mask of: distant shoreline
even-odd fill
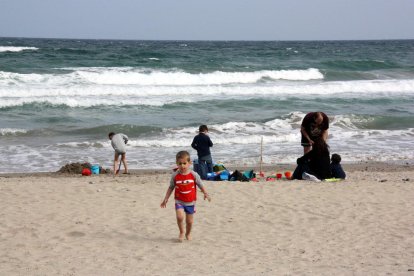
[[[392,161],[388,162],[366,161],[353,163],[343,163],[344,171],[349,172],[363,171],[370,172],[391,172],[414,171],[414,163],[404,161],[396,162]],[[54,172],[19,172],[17,173],[0,173],[0,178],[45,177],[64,177],[79,176],[79,174],[62,173]],[[296,168],[296,164],[273,164],[275,165],[263,164],[262,170],[269,175],[277,172],[281,172],[289,170],[292,171]],[[127,177],[131,175],[139,176],[143,175],[170,174],[171,169],[131,169],[129,175],[121,175],[118,177]],[[231,166],[226,166],[230,170],[250,170],[252,169],[256,172],[260,172],[258,166],[239,166],[235,167]],[[98,176],[103,177],[112,177],[112,173],[108,174],[94,175],[93,178]]]

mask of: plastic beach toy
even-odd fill
[[[95,165],[91,166],[92,175],[93,174],[99,174],[99,170],[100,171],[99,165]]]
[[[324,179],[325,182],[336,182],[341,181],[344,179],[338,178],[327,178],[329,179]]]
[[[82,173],[83,176],[90,176],[91,174],[91,170],[87,168],[84,168],[81,173]]]
[[[284,174],[286,178],[287,179],[291,179],[291,172],[290,171],[286,171]]]

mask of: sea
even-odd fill
[[[197,155],[190,145],[201,124],[208,125],[213,143],[212,155],[215,162],[234,167],[239,166],[257,168],[260,164],[274,166],[276,171],[278,164],[293,164],[304,153],[300,143],[300,124],[307,112],[322,111],[330,117],[329,142],[331,152],[340,154],[344,163],[380,161],[414,164],[414,40],[338,41],[155,41],[0,38],[0,173],[29,172],[52,172],[69,163],[87,162],[108,168],[112,166],[114,152],[108,139],[108,132],[124,133],[128,136],[127,157],[130,169],[171,169],[174,165],[176,152],[187,149],[195,159]]]

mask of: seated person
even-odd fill
[[[305,173],[313,175],[321,180],[326,179],[331,177],[330,158],[329,147],[323,138],[315,139],[312,150],[307,153],[303,156],[297,159],[297,163],[298,165],[293,174],[292,179],[302,179],[302,174]]]
[[[340,163],[341,161],[341,156],[338,154],[332,154],[330,168],[332,177],[337,178],[345,179],[346,177],[346,175]]]

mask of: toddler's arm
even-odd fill
[[[170,196],[171,196],[173,190],[169,188],[168,189],[166,193],[165,197],[160,206],[162,208],[166,208],[166,205]]]
[[[204,200],[207,199],[210,203],[211,199],[211,198],[205,189],[204,187],[205,186],[201,187],[201,191],[203,192],[204,196]]]

